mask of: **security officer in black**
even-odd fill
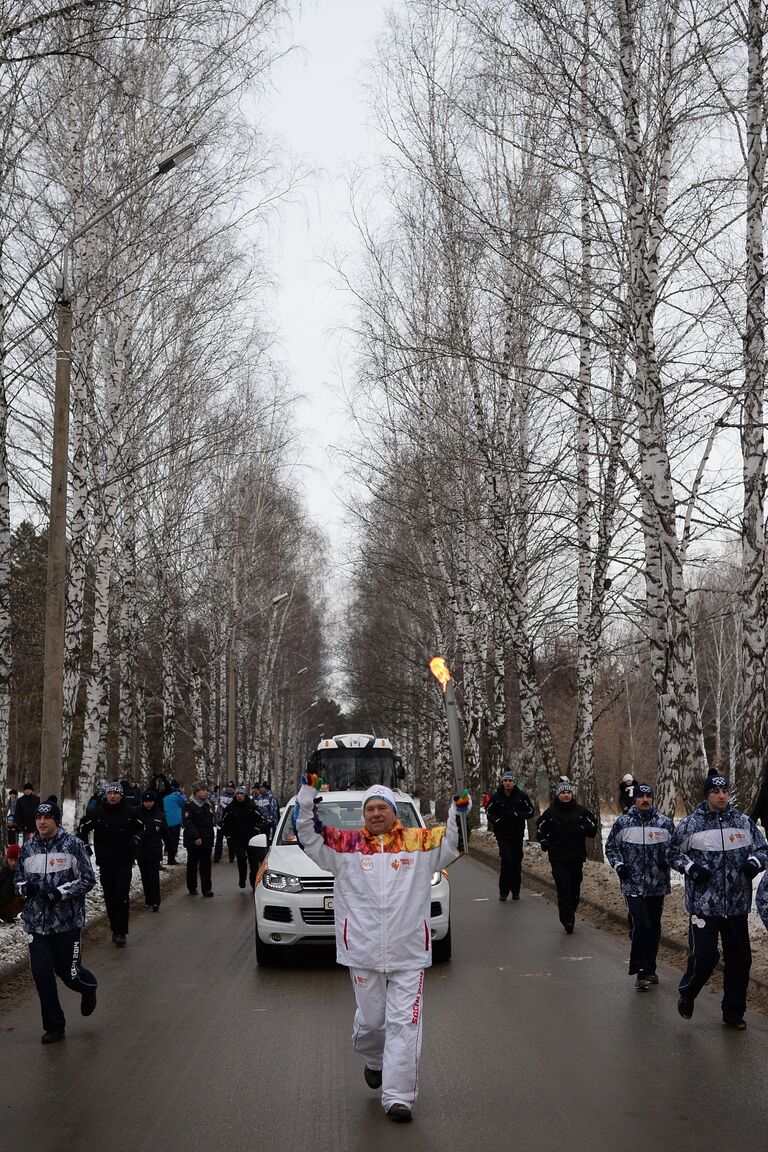
[[[534,807],[527,794],[517,786],[514,774],[506,770],[501,777],[501,782],[486,808],[488,821],[496,838],[501,862],[499,878],[499,900],[506,901],[510,892],[513,901],[519,900],[525,823],[534,813]]]
[[[198,890],[198,871],[201,891],[204,897],[213,897],[211,877],[212,855],[215,837],[214,818],[214,809],[209,799],[209,790],[205,781],[199,781],[193,786],[192,795],[184,809],[182,817],[184,844],[187,851],[187,861],[186,878],[188,891],[192,895],[196,895]]]
[[[118,947],[125,947],[129,920],[130,890],[136,843],[144,828],[133,807],[125,802],[121,782],[107,784],[106,794],[103,801],[90,816],[86,815],[80,822],[78,834],[87,844],[90,831],[94,836],[94,849],[114,944]]]

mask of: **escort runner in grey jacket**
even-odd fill
[[[20,916],[28,932],[34,934],[54,934],[81,928],[85,922],[85,895],[95,886],[96,880],[86,849],[81,840],[61,829],[53,838],[45,840],[36,834],[22,845],[15,885],[17,892],[27,899]]]
[[[606,844],[605,854],[612,868],[618,869],[623,865],[630,871],[620,877],[621,891],[624,896],[664,896],[670,892],[670,866],[667,857],[667,850],[674,831],[674,823],[654,807],[642,813],[633,804],[628,812],[618,817],[609,834]]]
[[[752,881],[743,870],[749,859],[759,872],[768,866],[768,844],[752,819],[728,805],[723,811],[713,811],[705,800],[677,826],[669,845],[668,859],[671,866],[685,875],[685,902],[688,913],[705,918],[745,916],[749,913],[752,899]],[[705,869],[708,876],[695,877],[700,869]]]

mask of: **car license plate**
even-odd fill
[[[334,906],[334,896],[325,896],[324,899],[324,910],[333,910]]]

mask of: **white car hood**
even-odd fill
[[[296,845],[272,846],[268,854],[267,865],[270,870],[290,875],[312,878],[317,877],[329,877],[333,875],[320,868]]]

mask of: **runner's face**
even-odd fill
[[[729,800],[729,794],[727,789],[717,788],[712,790],[708,793],[707,800],[710,808],[714,811],[722,811],[727,807]]]
[[[651,796],[642,794],[635,799],[635,805],[639,811],[648,811],[652,807],[653,799]]]
[[[391,830],[397,817],[391,806],[385,800],[373,798],[367,802],[364,812],[365,827],[373,834],[378,835],[384,835]]]
[[[36,819],[36,827],[39,835],[44,839],[48,839],[55,836],[58,827],[55,820],[49,816],[38,816]]]

